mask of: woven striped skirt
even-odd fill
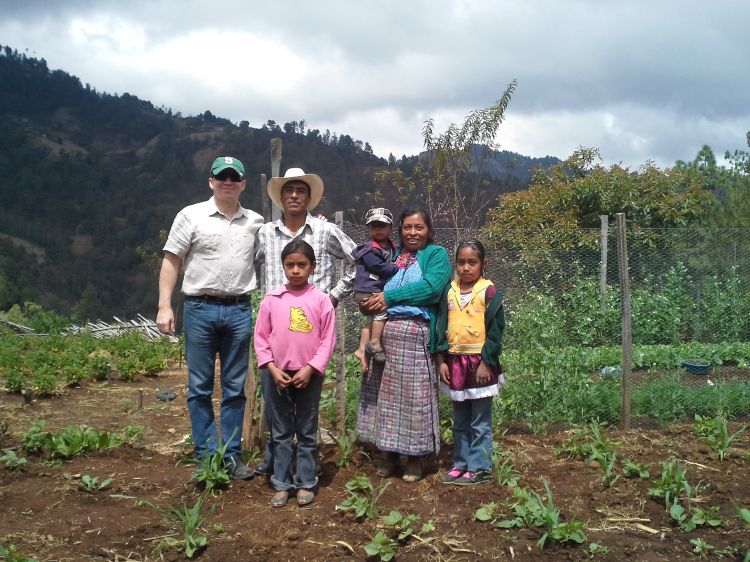
[[[387,320],[381,342],[386,355],[386,361],[383,366],[371,361],[369,372],[362,380],[357,427],[358,439],[363,442],[373,443],[379,450],[413,456],[420,456],[439,452],[439,423],[436,368],[429,350],[429,323],[420,319],[410,318],[401,318]]]

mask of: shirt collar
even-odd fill
[[[284,223],[283,218],[283,213],[280,218],[276,220],[275,226],[276,230],[280,231],[290,236],[298,236],[303,231],[309,226],[311,232],[314,231],[315,220],[316,221],[320,220],[314,217],[308,212],[306,216],[305,223],[299,231],[294,235],[292,235],[290,231]]]
[[[308,284],[305,288],[300,291],[290,291],[286,286],[286,284],[282,284],[267,292],[268,295],[277,296],[283,295],[285,293],[290,292],[294,292],[298,293],[303,292],[307,292],[313,285],[308,282]]]
[[[224,216],[218,208],[216,204],[214,196],[209,199],[208,203],[209,213],[209,217],[217,213],[221,214]],[[243,208],[241,204],[238,201],[238,213],[234,216],[232,220],[238,218],[247,214],[247,210]]]

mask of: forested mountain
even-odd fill
[[[0,311],[26,299],[82,319],[115,315],[152,314],[156,303],[156,271],[137,251],[139,247],[158,251],[160,230],[168,229],[177,211],[185,205],[206,199],[211,194],[207,186],[208,166],[215,155],[230,154],[242,159],[248,171],[248,187],[242,197],[243,206],[261,210],[260,173],[270,174],[270,139],[283,138],[282,170],[295,165],[320,174],[326,182],[326,197],[319,209],[325,213],[344,208],[347,221],[357,222],[369,203],[366,194],[374,190],[373,173],[394,165],[407,167],[417,158],[387,161],[374,155],[369,145],[347,135],[308,129],[303,121],[277,125],[273,120],[257,130],[244,121],[236,124],[208,112],[187,118],[128,94],[114,95],[100,92],[63,71],[48,69],[46,62],[0,47],[0,290]],[[497,192],[526,187],[529,158],[508,154],[515,162],[514,168],[500,163],[492,170]],[[497,152],[484,162],[506,157]]]

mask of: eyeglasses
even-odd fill
[[[216,180],[220,181],[224,181],[228,179],[232,182],[242,182],[242,177],[238,173],[232,170],[226,169],[213,176]]]

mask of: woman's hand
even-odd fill
[[[287,388],[291,382],[292,378],[282,370],[277,367],[273,362],[266,365],[278,389],[283,390]]]
[[[481,385],[484,385],[490,382],[491,378],[491,373],[490,369],[484,361],[481,361],[476,371],[476,382]]]
[[[388,305],[385,300],[384,293],[375,293],[365,299],[362,300],[360,304],[360,311],[366,314],[376,314],[385,311]]]
[[[291,385],[295,388],[300,390],[305,388],[308,386],[310,379],[313,374],[313,368],[308,364],[303,367],[297,371],[290,381]]]
[[[447,363],[440,363],[438,366],[438,370],[440,377],[441,381],[445,383],[446,385],[450,385],[450,372]]]

